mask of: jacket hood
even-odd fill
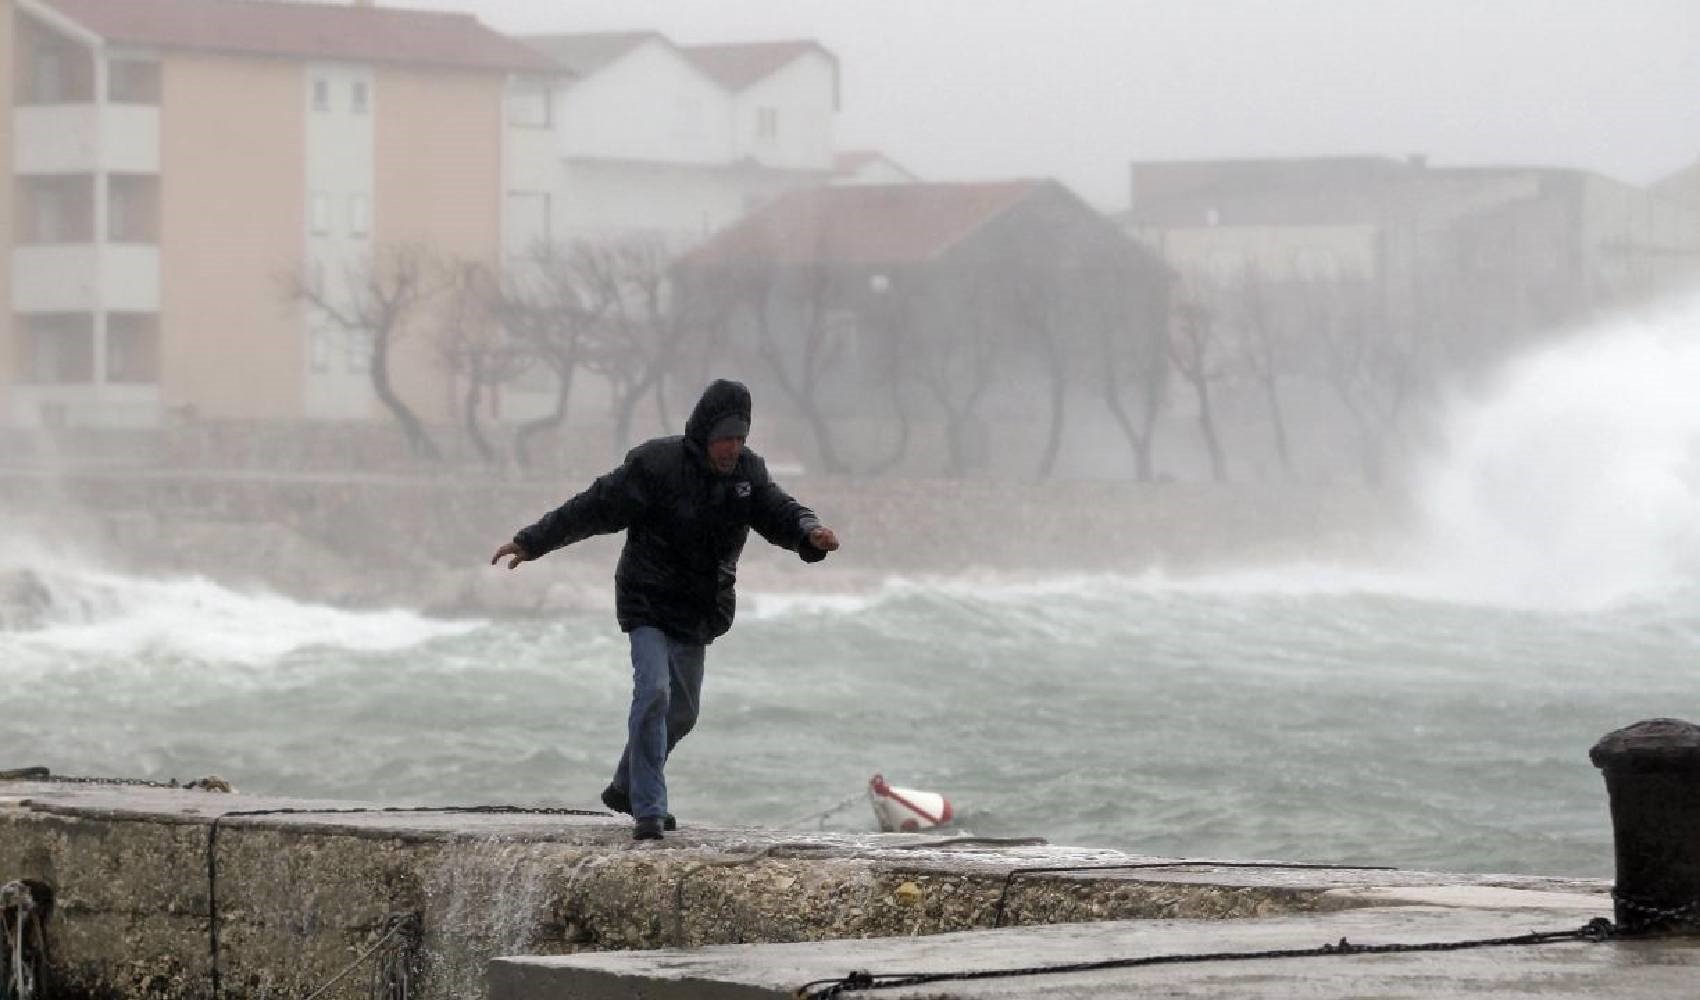
[[[749,425],[751,416],[751,395],[744,383],[718,378],[705,389],[695,406],[686,424],[685,437],[700,448],[706,449],[709,432],[724,416],[735,415]]]

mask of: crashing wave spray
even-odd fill
[[[443,636],[463,634],[483,625],[478,621],[438,621],[404,610],[354,611],[298,602],[270,592],[240,592],[199,576],[170,579],[149,579],[100,569],[84,556],[48,550],[13,538],[0,559],[0,652],[77,653],[101,657],[173,659],[258,665],[276,660],[295,650],[315,646],[374,651],[402,649]]]
[[[1594,608],[1657,594],[1700,581],[1700,299],[1655,317],[1624,321],[1541,351],[1512,365],[1492,399],[1455,410],[1445,429],[1444,457],[1419,478],[1425,523],[1417,570],[1446,594],[1469,600],[1553,608]]]

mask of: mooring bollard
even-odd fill
[[[1605,735],[1590,749],[1590,759],[1603,773],[1609,798],[1615,842],[1616,882],[1613,893],[1618,931],[1625,934],[1700,933],[1700,726],[1678,719],[1658,718],[1638,722]]]

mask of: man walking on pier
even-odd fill
[[[625,750],[601,799],[609,809],[635,816],[634,840],[658,839],[675,824],[668,810],[664,765],[672,749],[696,724],[706,646],[729,629],[734,618],[736,565],[751,527],[772,544],[795,551],[806,562],[817,562],[840,546],[835,533],[770,479],[762,458],[744,447],[751,419],[751,395],[742,383],[718,379],[706,388],[688,419],[684,435],[652,439],[631,450],[620,467],[596,479],[589,487],[518,533],[494,553],[492,565],[507,557],[509,569],[590,536],[625,530],[627,534],[616,572],[616,615],[621,629],[628,634],[633,668],[633,691]]]

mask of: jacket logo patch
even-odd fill
[[[747,481],[739,481],[734,484],[735,491],[735,495],[740,498],[748,498],[751,494],[751,483]]]

